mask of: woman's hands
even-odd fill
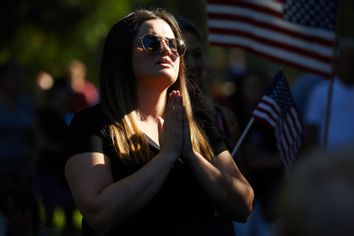
[[[185,157],[190,157],[193,153],[193,149],[190,134],[190,129],[188,121],[180,92],[179,90],[173,90],[169,95],[164,118],[160,117],[158,119],[159,133],[160,153],[172,153],[178,156],[182,155]]]
[[[160,146],[160,153],[167,153],[172,154],[177,157],[182,153],[183,149],[183,109],[184,111],[183,105],[182,98],[178,90],[173,90],[169,95],[166,108],[164,119],[162,117],[158,117],[159,140]]]

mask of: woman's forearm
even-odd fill
[[[199,181],[205,190],[214,201],[220,211],[233,219],[233,220],[243,222],[247,220],[252,210],[252,206],[254,195],[252,188],[244,177],[239,173],[238,169],[233,170],[236,173],[228,173],[231,171],[225,171],[210,163],[202,156],[198,153],[194,152],[193,156],[188,158],[188,161]]]
[[[174,162],[175,157],[167,156],[164,154],[158,154],[143,167],[131,175],[121,180],[114,182],[108,177],[110,169],[103,169],[107,167],[100,168],[103,170],[92,171],[86,171],[91,174],[85,174],[85,171],[78,171],[77,167],[78,163],[69,162],[66,169],[66,173],[70,188],[73,194],[76,203],[89,225],[100,232],[103,232],[110,229],[113,225],[125,220],[147,204],[159,190],[162,184],[165,180]],[[81,160],[75,160],[81,162],[80,165],[85,165]]]

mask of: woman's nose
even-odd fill
[[[161,40],[160,50],[160,54],[165,55],[165,54],[170,55],[172,54],[172,51],[165,40]]]

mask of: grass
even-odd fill
[[[66,222],[65,216],[64,209],[60,207],[57,207],[54,212],[53,219],[53,227],[58,229],[61,230],[65,228]],[[76,208],[73,213],[73,224],[75,228],[80,230],[81,228],[82,215],[81,214]],[[45,222],[45,212],[43,207],[41,204],[40,209],[40,219],[43,226],[43,222]]]

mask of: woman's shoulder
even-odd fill
[[[102,108],[100,104],[98,104],[91,107],[84,108],[84,109],[75,114],[72,120],[68,126],[72,129],[95,130],[99,129],[98,130],[102,129],[107,126],[110,122],[109,118],[107,117]]]

